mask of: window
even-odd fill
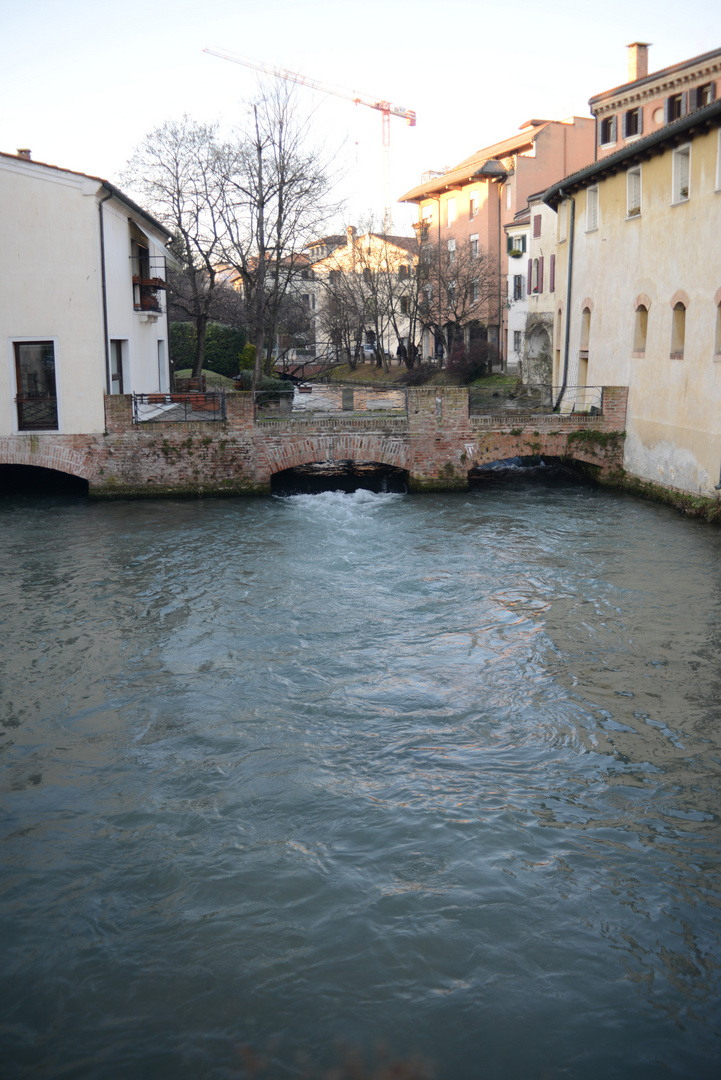
[[[471,234],[469,240],[471,257],[475,259],[479,254],[479,245],[478,234]]]
[[[540,259],[534,259],[532,269],[532,285],[531,292],[536,293],[542,291],[540,285]]]
[[[633,353],[634,356],[644,356],[646,345],[648,318],[648,310],[645,305],[641,304],[637,308],[635,314]]]
[[[638,167],[633,169],[628,170],[626,175],[627,183],[627,217],[632,217],[639,216],[641,212],[641,169]]]
[[[372,281],[372,270],[368,267],[364,267],[362,273],[363,281],[368,283]]]
[[[406,279],[409,275],[409,267],[405,264],[401,264],[399,267],[399,275],[398,275],[400,279]]]
[[[521,352],[523,345],[523,336],[521,331],[513,331],[513,346],[514,352],[519,353]]]
[[[331,284],[336,284],[340,282],[341,272],[338,270],[330,270],[329,275],[329,279]]]
[[[505,185],[505,202],[506,210],[510,210],[512,206],[512,188],[510,183]]]
[[[447,291],[448,303],[451,308],[455,305],[456,293],[456,282],[452,282],[448,284]]]
[[[602,120],[599,126],[599,145],[605,145],[614,144],[617,140],[617,116],[612,116]]]
[[[533,237],[538,239],[541,235],[541,229],[542,221],[540,213],[539,215],[534,215],[533,222]]]
[[[479,279],[474,277],[471,282],[471,302],[474,304],[478,302],[480,298],[480,294]]]
[[[166,392],[169,390],[168,369],[166,354],[166,344],[165,340],[159,339],[157,342],[158,364],[158,376],[159,374],[158,387],[160,392]]]
[[[408,315],[409,309],[409,302],[407,297],[404,296],[400,298],[400,311],[401,315]]]
[[[629,138],[641,135],[643,132],[643,112],[641,108],[635,108],[624,113],[624,124],[623,133],[625,138]]]
[[[123,383],[123,346],[124,344],[122,340],[110,340],[110,352],[111,382],[110,393],[120,395],[124,394]]]
[[[581,332],[579,348],[579,357],[586,360],[588,357],[590,334],[590,328],[591,312],[589,307],[585,307],[582,312],[581,327]]]
[[[17,401],[18,430],[58,430],[57,398],[56,391],[54,345],[50,340],[38,342],[14,342]]]
[[[598,187],[592,187],[587,190],[586,215],[586,231],[592,231],[598,229],[598,216],[599,192]]]
[[[469,216],[471,220],[476,217],[478,213],[479,203],[478,191],[473,191],[469,197]]]
[[[666,98],[665,113],[665,117],[666,123],[670,123],[681,118],[686,115],[687,109],[687,100],[686,93],[679,93]]]
[[[555,275],[556,255],[552,254],[550,257],[550,273],[549,290],[554,293],[555,290]]]
[[[524,294],[523,289],[523,275],[513,275],[513,299],[516,300],[523,299]]]
[[[447,228],[449,227],[456,221],[456,202],[455,198],[448,198],[446,205]]]
[[[448,259],[449,263],[455,262],[456,256],[456,243],[455,239],[449,239],[447,243],[448,253]]]
[[[715,83],[712,82],[704,84],[689,91],[689,111],[691,111],[712,103],[715,99]]]
[[[509,255],[512,251],[516,251],[520,253],[525,253],[527,248],[526,234],[516,235],[517,236],[507,235],[507,252]]]
[[[422,208],[422,222],[427,226],[431,226],[433,219],[433,206],[430,204],[427,205]]]
[[[685,334],[686,309],[683,303],[679,302],[673,307],[672,318],[672,333],[670,359],[683,359],[684,354]]]
[[[687,145],[674,151],[673,156],[673,184],[672,201],[675,203],[689,199],[690,147],[691,146]]]

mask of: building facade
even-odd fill
[[[107,181],[32,161],[28,150],[14,155],[0,153],[0,203],[3,222],[3,256],[0,293],[0,333],[6,344],[6,362],[0,366],[0,435],[28,432],[93,433],[105,430],[104,395],[162,391],[169,389],[168,335],[165,297],[167,244],[172,236],[157,222]]]
[[[642,42],[635,42],[628,46],[628,82],[590,98],[589,105],[597,124],[596,143],[596,158],[603,158],[716,100],[721,89],[721,49],[717,49],[650,74],[648,72],[650,44]]]
[[[594,155],[594,121],[590,118],[572,117],[564,121],[531,120],[522,125],[517,135],[480,150],[450,170],[426,176],[422,183],[402,196],[400,201],[417,204],[419,212],[418,232],[424,243],[436,246],[441,252],[452,242],[458,251],[475,248],[482,258],[491,260],[498,283],[482,312],[489,339],[503,350],[506,329],[505,312],[506,279],[509,272],[504,227],[513,224],[516,213],[525,208],[530,194],[544,189],[557,179],[590,163]],[[442,292],[440,288],[435,292],[439,298]]]
[[[556,296],[554,338],[554,381],[560,388],[615,384],[629,387],[624,464],[630,474],[668,487],[703,496],[714,496],[721,481],[721,120],[721,100],[673,122],[549,188],[543,199],[557,214]],[[572,408],[577,390],[561,392],[561,408]]]

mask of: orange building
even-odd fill
[[[469,251],[489,256],[498,269],[498,300],[490,303],[484,315],[489,340],[498,344],[506,356],[505,298],[508,263],[504,226],[513,222],[516,212],[525,207],[528,196],[593,162],[595,127],[592,118],[572,117],[564,121],[529,120],[519,128],[519,134],[478,151],[450,170],[425,175],[421,184],[404,194],[399,201],[418,204],[419,210],[418,235],[424,243],[437,245],[440,252],[468,245]],[[432,269],[429,282],[433,285]]]

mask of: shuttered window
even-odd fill
[[[528,262],[527,287],[527,291],[529,294],[532,292],[533,284],[533,264],[531,259],[529,259]]]
[[[544,290],[544,258],[545,257],[541,256],[538,261],[538,269],[537,292],[542,293]]]
[[[597,186],[587,189],[586,222],[586,230],[591,231],[598,228],[598,204],[599,194]]]
[[[602,120],[599,125],[599,144],[603,145],[614,144],[617,140],[617,116],[612,116]]]
[[[541,226],[542,224],[541,215],[535,215],[533,219],[533,237],[537,238],[541,236]]]
[[[670,123],[683,117],[687,114],[687,94],[684,92],[672,95],[666,99],[665,112],[666,110],[666,122]]]
[[[643,110],[639,107],[626,112],[624,115],[624,129],[623,133],[625,138],[629,138],[643,134]]]
[[[550,265],[549,272],[550,270],[549,289],[551,292],[555,292],[555,271],[556,257],[554,253],[550,257]]]

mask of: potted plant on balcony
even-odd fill
[[[509,257],[514,258],[520,258],[523,252],[519,249],[514,248],[509,251]]]

